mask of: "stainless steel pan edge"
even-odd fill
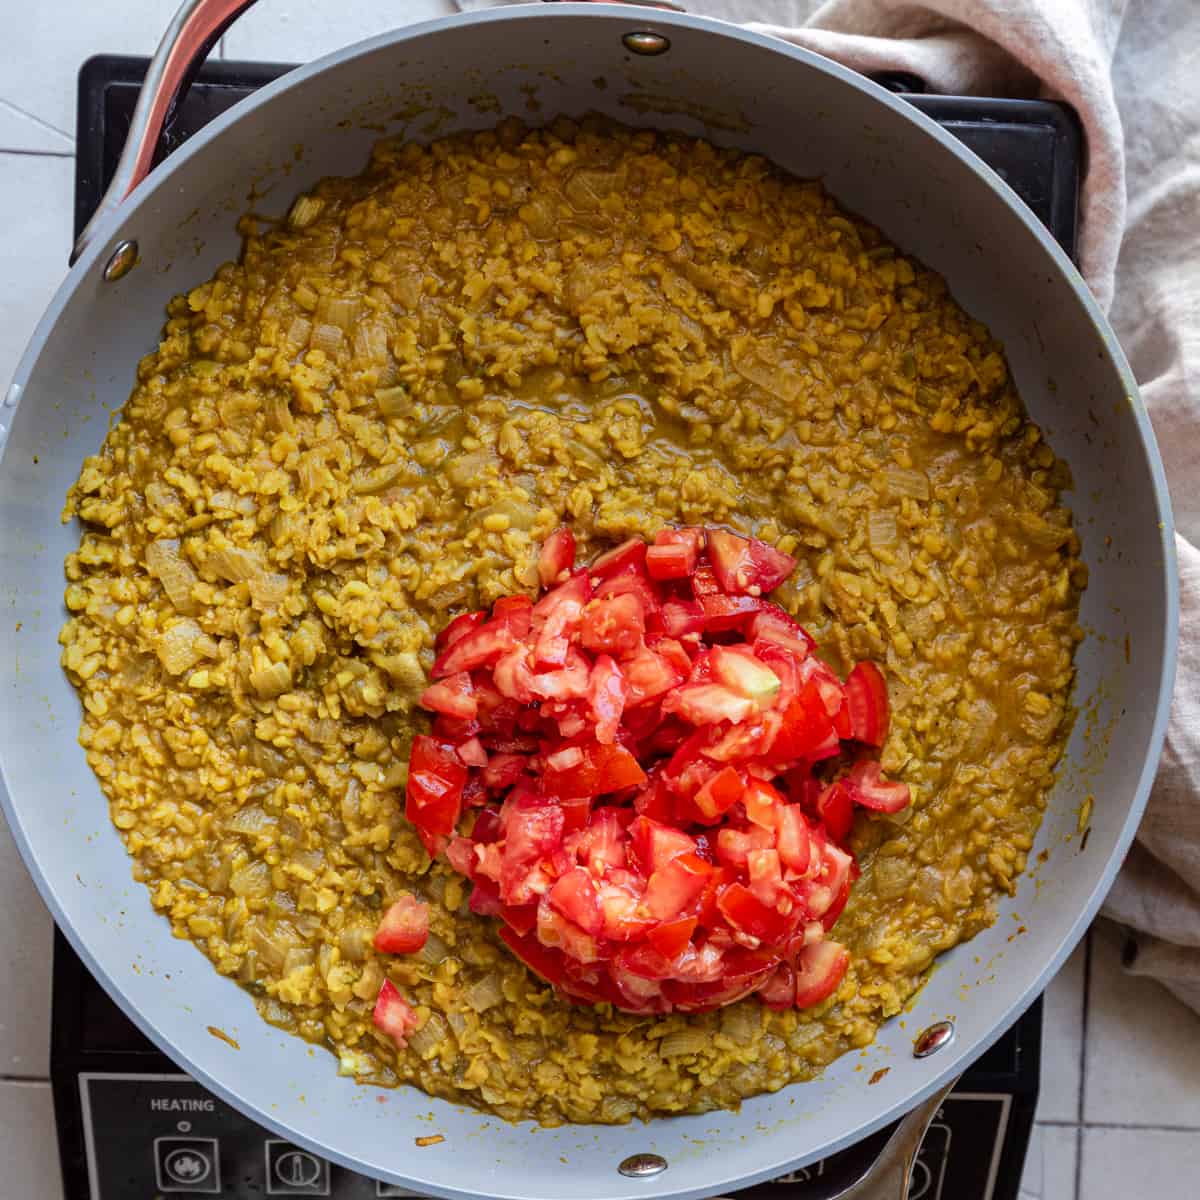
[[[1046,985],[1093,917],[1135,832],[1153,777],[1169,707],[1176,646],[1177,593],[1169,500],[1149,423],[1118,345],[1072,266],[1005,186],[940,129],[883,91],[821,58],[717,22],[596,5],[500,10],[418,26],[356,46],[289,75],[214,123],[151,176],[102,227],[41,321],[0,416],[8,440],[0,466],[0,583],[9,606],[0,644],[9,671],[0,698],[0,755],[7,819],[43,896],[84,960],[141,1028],[205,1085],[280,1134],[355,1169],[443,1196],[552,1197],[703,1196],[768,1177],[853,1142],[927,1096],[992,1043]],[[248,999],[150,913],[76,742],[77,702],[59,672],[54,638],[61,620],[61,559],[78,535],[54,519],[81,458],[99,445],[104,413],[125,401],[137,357],[153,346],[165,300],[237,253],[232,228],[252,172],[272,209],[319,175],[358,169],[377,131],[336,127],[349,114],[361,123],[384,120],[413,95],[451,112],[442,129],[491,124],[497,117],[464,104],[464,95],[492,91],[504,110],[527,116],[521,83],[537,83],[543,113],[600,109],[637,124],[664,124],[758,150],[801,174],[823,174],[834,194],[947,277],[956,295],[1004,340],[1026,402],[1076,471],[1075,506],[1093,579],[1082,617],[1092,633],[1080,649],[1079,703],[1090,715],[1078,725],[1036,849],[1050,851],[1049,864],[1027,876],[993,928],[945,957],[909,1014],[887,1026],[871,1049],[833,1065],[822,1080],[749,1101],[742,1110],[619,1128],[509,1126],[408,1090],[378,1097],[335,1078],[333,1060],[261,1024]],[[931,1019],[955,1017],[958,1040],[931,1060],[911,1059],[911,1036]],[[673,49],[661,58],[632,59],[618,45],[623,32],[651,28],[669,35]],[[143,261],[124,281],[106,285],[99,272],[116,243],[137,237]],[[665,1156],[670,1169],[651,1180],[627,1180],[614,1170],[625,1155],[649,1149]],[[691,102],[671,116],[621,103],[632,94]],[[1075,835],[1076,812],[1087,793],[1096,796],[1087,850]],[[416,1150],[412,1138],[435,1131],[447,1136],[440,1146]],[[205,1032],[212,1023],[234,1034],[239,1052]],[[873,1088],[865,1078],[885,1064],[892,1070]],[[308,153],[284,170],[297,140]]]

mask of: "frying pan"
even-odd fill
[[[406,28],[346,49],[285,76],[216,120],[149,175],[151,149],[188,64],[247,0],[192,0],[178,16],[152,67],[122,171],[73,268],[39,325],[0,410],[0,575],[7,617],[0,627],[0,654],[9,666],[0,696],[0,754],[9,824],[42,895],[77,952],[132,1019],[200,1083],[279,1135],[360,1172],[440,1196],[575,1200],[707,1196],[771,1177],[852,1144],[935,1096],[1014,1021],[1044,988],[1093,918],[1133,837],[1154,774],[1168,712],[1177,638],[1177,590],[1171,514],[1159,454],[1132,376],[1112,333],[1070,262],[1003,182],[935,124],[879,87],[820,57],[717,21],[618,5],[561,4],[497,9]],[[944,957],[906,1015],[885,1025],[872,1048],[834,1063],[820,1080],[749,1100],[740,1110],[615,1127],[511,1125],[408,1089],[383,1094],[336,1078],[334,1060],[260,1021],[249,998],[151,912],[76,740],[79,705],[57,663],[64,561],[79,532],[57,521],[64,493],[132,386],[137,358],[154,347],[166,302],[239,253],[234,218],[249,206],[282,215],[292,196],[326,174],[356,174],[381,130],[425,140],[451,130],[492,126],[502,114],[549,117],[592,110],[635,125],[665,126],[764,154],[797,175],[822,177],[833,195],[947,278],[956,298],[1002,340],[1029,411],[1074,471],[1073,506],[1091,581],[1082,601],[1075,726],[1031,861],[1047,851],[988,930]],[[954,1029],[935,1054],[915,1057],[913,1038],[938,1021]],[[658,1155],[668,1166],[648,1176],[620,1172],[633,1156]],[[446,1140],[418,1149],[414,1137],[437,1132]],[[218,1023],[241,1048],[210,1035]]]

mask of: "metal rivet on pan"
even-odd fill
[[[921,1058],[928,1057],[951,1043],[955,1035],[955,1028],[953,1022],[948,1020],[944,1020],[932,1024],[918,1035],[914,1042],[914,1057]]]
[[[633,1178],[644,1178],[656,1175],[667,1169],[668,1165],[666,1159],[656,1153],[639,1153],[625,1158],[618,1166],[619,1173],[625,1176]]]
[[[669,39],[663,35],[649,31],[637,31],[624,34],[622,40],[623,44],[630,52],[645,56],[655,56],[663,54],[669,50],[671,44]]]
[[[4,398],[3,405],[7,408],[15,408],[18,406],[23,390],[22,384],[17,383],[12,383]]]
[[[123,278],[135,265],[138,259],[139,248],[136,240],[126,240],[119,243],[105,265],[103,272],[103,278],[107,281],[112,282]]]

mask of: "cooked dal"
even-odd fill
[[[1065,737],[1083,567],[1061,491],[1070,478],[1023,411],[998,344],[954,303],[942,281],[837,207],[818,185],[692,139],[561,122],[533,133],[515,124],[422,147],[381,142],[360,178],[324,180],[278,228],[246,222],[243,258],[170,305],[167,326],[99,455],[87,459],[64,512],[83,521],[80,549],[68,558],[63,663],[84,704],[80,738],[153,904],[224,973],[248,988],[266,1020],[334,1050],[344,1073],[377,1084],[407,1083],[514,1118],[606,1122],[711,1109],[809,1077],[848,1049],[865,1046],[920,985],[935,956],[985,927],[1026,863]],[[895,712],[883,766],[913,789],[913,808],[891,818],[861,815],[852,839],[863,873],[832,936],[849,946],[853,965],[836,995],[814,1010],[774,1013],[752,998],[707,1016],[640,1017],[566,1004],[523,968],[465,903],[470,884],[428,858],[402,815],[406,761],[437,630],[455,613],[535,585],[538,542],[563,521],[577,532],[582,560],[618,540],[672,523],[725,525],[775,543],[801,564],[776,597],[811,630],[838,671],[865,657],[885,665]],[[430,943],[413,959],[378,955],[370,942],[383,907],[409,888],[432,900]],[[415,1005],[423,1026],[401,1052],[371,1025],[371,1008],[385,976]]]

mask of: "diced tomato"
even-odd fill
[[[705,752],[708,757],[717,762],[745,761],[757,759],[765,755],[774,742],[782,723],[783,715],[775,710],[765,713],[756,713],[750,720],[734,725],[718,737],[706,747]]]
[[[603,917],[605,937],[613,941],[626,942],[642,938],[653,927],[654,921],[645,912],[642,902],[643,890],[635,886],[632,879],[623,883],[602,882],[597,889],[598,899]]]
[[[713,823],[743,798],[744,788],[744,781],[740,772],[731,766],[726,766],[710,778],[699,788],[691,799],[692,804],[703,816],[705,823]]]
[[[631,708],[663,695],[679,685],[683,679],[683,675],[668,659],[644,646],[622,662],[621,667],[629,688],[627,704]]]
[[[767,603],[751,617],[747,625],[747,642],[766,641],[777,645],[802,661],[816,650],[816,643],[804,629],[782,609],[773,603]]]
[[[474,877],[476,865],[475,844],[470,837],[453,837],[447,844],[445,853],[447,860],[454,870],[470,879]]]
[[[427,903],[418,899],[410,893],[402,893],[399,898],[388,907],[374,937],[374,947],[381,952],[393,954],[409,954],[420,950],[427,940],[429,931],[429,908]]]
[[[849,740],[852,736],[852,720],[849,703],[844,703],[833,716],[833,728],[838,738],[842,740]]]
[[[911,801],[908,786],[901,782],[887,781],[882,778],[880,764],[876,761],[862,760],[855,764],[844,781],[854,802],[867,808],[888,813],[894,813],[906,808]]]
[[[433,678],[437,679],[463,671],[470,671],[485,665],[493,665],[502,655],[518,643],[511,631],[504,626],[489,622],[469,632],[449,646],[434,663],[431,673]]]
[[[695,725],[716,724],[725,721],[736,723],[746,720],[757,710],[754,702],[718,684],[688,684],[673,692],[664,705],[664,710],[676,712],[685,720]]]
[[[717,581],[725,592],[761,596],[769,592],[790,575],[796,564],[795,559],[756,539],[743,537],[720,529],[711,529],[708,535],[708,550]]]
[[[580,832],[587,827],[591,811],[591,797],[576,797],[568,798],[556,797],[555,801],[559,809],[563,812],[564,820],[563,828],[564,840],[568,835]]]
[[[602,653],[596,659],[591,671],[587,697],[595,724],[596,740],[602,744],[614,743],[620,725],[629,690],[623,674],[612,657]]]
[[[784,1010],[794,1007],[796,988],[794,968],[786,962],[780,964],[758,989],[756,994],[763,1004],[775,1010]]]
[[[656,533],[653,544],[657,546],[670,545],[684,545],[698,557],[705,549],[707,542],[707,533],[703,528],[693,527],[666,527]]]
[[[783,764],[805,758],[811,762],[825,756],[832,738],[834,746],[833,753],[838,753],[838,740],[815,687],[806,684],[799,695],[784,710],[781,724],[768,750],[770,761]]]
[[[685,854],[673,858],[661,868],[654,871],[647,881],[644,903],[649,914],[658,921],[673,920],[683,914],[702,892],[709,877],[712,873],[713,867],[695,854]]]
[[[522,936],[510,928],[502,927],[499,931],[499,936],[523,964],[545,981],[552,984],[558,984],[564,977],[563,957],[561,952],[544,945],[531,935]]]
[[[456,745],[456,752],[463,763],[468,767],[485,768],[488,762],[488,756],[479,738],[474,736]],[[464,802],[466,802],[465,794],[466,788],[475,780],[469,779],[468,784],[464,786]]]
[[[660,610],[661,606],[661,598],[655,585],[640,569],[634,570],[624,570],[602,581],[595,590],[596,598],[613,598],[625,595],[635,596],[640,602],[645,616],[645,627],[650,630],[658,630],[661,626]]]
[[[754,992],[778,963],[778,955],[766,950],[751,951],[736,946],[721,958],[721,975],[712,982],[680,984],[669,981],[664,985],[664,992],[677,1008],[686,1012],[706,1012],[734,1002]]]
[[[403,997],[390,980],[385,980],[379,992],[373,1012],[373,1023],[393,1040],[398,1047],[403,1048],[407,1045],[407,1037],[416,1030],[419,1020],[415,1011]]]
[[[839,954],[815,951],[847,902],[858,865],[837,843],[848,835],[854,803],[893,811],[907,800],[907,788],[883,779],[878,763],[862,761],[834,785],[823,785],[811,775],[814,762],[843,752],[843,741],[869,742],[850,702],[874,669],[865,664],[845,687],[799,624],[762,595],[790,569],[790,559],[763,543],[723,531],[662,529],[651,547],[634,538],[585,569],[575,569],[573,535],[564,527],[547,539],[538,559],[544,595],[502,597],[489,613],[463,614],[438,637],[435,680],[422,699],[434,715],[433,735],[414,740],[406,809],[427,849],[472,881],[471,910],[502,921],[501,936],[516,955],[570,1000],[645,1014],[710,1011],[758,990],[763,1002],[781,1008],[836,988]],[[380,928],[381,946],[415,945],[419,919],[393,905]],[[462,811],[472,814],[467,835],[456,833]],[[784,774],[791,800],[777,790]]]
[[[483,781],[486,787],[493,791],[503,791],[514,785],[528,767],[530,758],[526,755],[509,753],[492,753],[483,771]]]
[[[469,907],[472,912],[486,916],[500,916],[503,906],[496,883],[486,877],[478,876],[474,880],[472,891],[469,900]]]
[[[453,833],[460,814],[463,788],[467,778],[467,769],[458,757],[453,747],[426,735],[417,735],[413,740],[406,794],[405,816],[420,831],[435,835],[448,836]]]
[[[829,997],[839,986],[846,973],[849,963],[849,955],[843,946],[831,941],[821,941],[804,947],[795,961],[796,982],[795,1007],[801,1009],[810,1007]]]
[[[590,820],[567,840],[568,848],[582,865],[588,869],[595,878],[602,878],[614,868],[624,868],[626,864],[626,836],[617,809],[603,806],[590,814]]]
[[[486,808],[477,814],[471,833],[472,840],[476,843],[485,845],[499,840],[503,835],[503,825],[500,814],[496,809]]]
[[[747,887],[736,882],[728,885],[717,899],[717,907],[734,929],[763,943],[778,943],[788,934],[795,924],[795,920],[764,903]]]
[[[560,949],[567,958],[583,963],[600,962],[603,956],[602,947],[596,938],[566,917],[552,905],[546,896],[538,903],[536,933],[537,939],[543,946]]]
[[[780,691],[781,683],[779,675],[768,665],[761,660],[746,646],[718,646],[713,647],[710,653],[710,659],[713,678],[719,683],[754,702],[761,709],[766,709],[773,704]]]
[[[562,808],[553,804],[542,805],[514,808],[505,819],[505,833],[500,882],[501,895],[507,904],[526,904],[544,889],[539,886],[542,882],[534,868],[539,860],[555,851],[563,843],[564,815]]]
[[[535,673],[529,681],[529,688],[533,696],[544,700],[567,701],[586,697],[591,673],[587,660],[574,647],[569,647],[565,656],[565,662],[560,669]]]
[[[641,979],[664,980],[671,978],[675,965],[671,958],[661,953],[650,941],[646,940],[622,949],[618,954],[615,965],[623,972]]]
[[[566,662],[572,645],[581,626],[583,611],[591,596],[591,585],[586,572],[579,571],[565,582],[542,596],[532,609],[532,619],[537,631],[533,657],[537,665],[556,666]]]
[[[850,791],[841,782],[835,782],[824,789],[817,801],[817,812],[831,838],[838,843],[844,841],[849,834],[853,823],[853,809]]]
[[[449,622],[439,633],[435,639],[435,650],[440,653],[451,646],[467,634],[484,623],[487,619],[487,613],[483,611],[475,611],[461,614]]]
[[[696,639],[703,633],[706,624],[704,610],[699,602],[691,600],[672,600],[664,601],[661,611],[661,616],[664,632],[671,637],[679,639]]]
[[[582,613],[582,644],[593,653],[610,653],[618,656],[629,655],[641,645],[645,631],[645,608],[642,598],[632,591],[616,595],[600,596],[588,603]]]
[[[881,746],[886,738],[889,716],[886,684],[878,667],[872,662],[861,662],[853,668],[845,683],[845,694],[851,728],[851,737],[870,745]]]
[[[581,744],[582,757],[576,764],[564,766],[560,769],[548,766],[541,783],[547,794],[565,799],[581,796],[593,796],[615,792],[643,784],[647,777],[634,756],[623,746],[617,743],[606,745],[593,742]]]
[[[633,537],[595,559],[587,569],[594,579],[605,579],[631,566],[640,567],[646,557],[646,544],[641,538]]]
[[[753,615],[761,610],[763,602],[751,596],[717,594],[700,596],[699,600],[705,617],[705,630],[710,633],[718,633],[744,629],[748,621]]]
[[[746,783],[741,797],[749,822],[768,830],[778,829],[779,818],[784,802],[782,795],[770,784],[758,779],[750,779]]]
[[[771,848],[775,843],[775,836],[773,832],[757,826],[752,826],[744,831],[727,827],[720,830],[717,836],[716,852],[719,859],[730,866],[746,868],[749,854],[758,850]]]
[[[660,774],[656,772],[651,775],[647,784],[635,797],[633,802],[637,813],[661,823],[671,821],[673,813],[673,804],[671,796]]]
[[[786,906],[789,910],[793,901],[784,883],[779,852],[774,849],[763,849],[750,852],[747,859],[747,871],[750,890],[760,902],[770,907],[778,908],[781,896],[785,899]]]
[[[537,562],[537,569],[541,585],[545,588],[561,581],[562,574],[569,571],[574,564],[576,549],[575,537],[568,527],[563,526],[554,531],[543,543]]]
[[[632,851],[643,874],[647,876],[662,869],[673,859],[682,855],[696,854],[697,842],[687,833],[646,816],[639,816],[629,827]]]
[[[669,959],[676,959],[688,945],[697,925],[697,918],[693,916],[666,921],[650,929],[646,935],[649,942],[660,954]]]
[[[421,691],[421,707],[430,709],[435,713],[442,713],[466,721],[472,721],[479,710],[479,702],[475,700],[475,687],[466,671],[459,671]]]
[[[515,906],[502,905],[501,910],[498,914],[505,924],[516,933],[522,936],[530,934],[535,930],[537,923],[538,905],[533,903]]]
[[[720,595],[722,590],[710,565],[706,562],[702,562],[693,574],[690,581],[693,595],[697,600],[702,600],[706,596]]]
[[[681,675],[690,673],[693,668],[693,661],[682,643],[675,639],[661,634],[649,634],[646,640],[647,647],[652,651],[669,662]]]
[[[701,539],[696,530],[661,531],[656,537],[656,543],[647,549],[645,561],[646,569],[652,579],[667,580],[686,578],[695,570],[701,547]]]
[[[588,871],[581,867],[575,867],[560,876],[548,894],[549,903],[562,915],[589,934],[597,935],[601,933],[604,923],[592,878]]]
[[[517,639],[524,639],[530,633],[532,618],[532,602],[527,595],[513,595],[500,598],[495,603],[492,610],[492,624],[506,629]]]
[[[781,860],[785,868],[798,875],[802,875],[809,869],[811,850],[808,824],[799,804],[780,804],[776,810],[777,824],[777,844]]]
[[[525,646],[514,646],[497,660],[493,675],[499,695],[519,704],[527,704],[533,700],[533,668],[529,663],[529,649]]]

